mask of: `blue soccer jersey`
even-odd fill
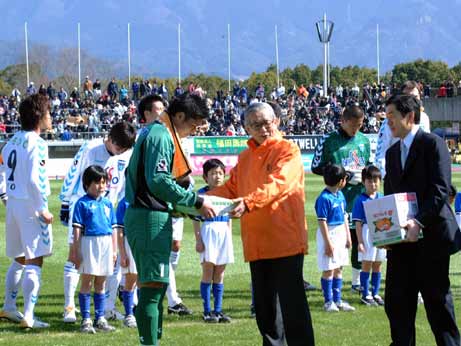
[[[318,220],[325,220],[329,226],[336,226],[341,225],[345,223],[345,219],[346,201],[342,192],[340,190],[335,194],[328,190],[329,189],[324,189],[321,193],[317,199],[315,204],[315,208]]]
[[[376,198],[371,198],[370,196],[365,193],[361,193],[357,198],[354,203],[353,209],[352,212],[352,221],[360,221],[364,224],[367,224],[367,222],[363,203],[369,200],[377,199],[378,198],[383,197],[383,195],[382,194],[378,192],[375,197]]]
[[[119,203],[117,207],[116,214],[116,227],[125,229],[124,228],[124,219],[125,213],[129,205],[129,204],[124,197]]]
[[[455,201],[454,205],[455,207],[455,213],[457,214],[461,214],[461,192],[459,192],[456,194]]]
[[[96,199],[87,194],[80,198],[76,203],[73,216],[72,225],[81,228],[83,231],[83,235],[88,236],[97,236],[112,235],[112,228],[116,225],[115,214],[111,202],[107,199],[103,197]]]

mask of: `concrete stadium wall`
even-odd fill
[[[423,100],[425,111],[428,115],[431,121],[461,121],[461,97],[452,97],[448,98],[429,98]]]

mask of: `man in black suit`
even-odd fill
[[[446,145],[442,139],[434,135],[423,132],[418,126],[420,118],[420,103],[413,95],[399,95],[391,98],[386,102],[386,112],[392,135],[401,139],[389,148],[386,154],[386,174],[384,184],[384,191],[386,195],[403,192],[416,192],[419,210],[414,219],[408,220],[405,226],[407,233],[407,242],[390,246],[388,253],[385,298],[385,308],[390,324],[392,345],[415,345],[415,321],[418,291],[422,293],[427,316],[437,345],[460,345],[460,336],[456,323],[452,296],[450,291],[449,270],[450,255],[460,249],[454,239],[459,230],[453,213],[448,203],[448,194],[451,181],[451,161]],[[418,238],[421,229],[424,237]]]

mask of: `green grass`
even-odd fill
[[[234,246],[236,263],[229,265],[226,272],[225,285],[224,309],[233,319],[232,323],[227,325],[205,325],[201,320],[201,301],[199,291],[201,271],[198,254],[194,250],[195,243],[191,224],[188,220],[186,224],[180,262],[177,272],[177,281],[178,289],[185,303],[195,311],[191,317],[182,318],[165,315],[164,334],[162,345],[239,345],[254,346],[262,343],[255,321],[249,318],[250,293],[249,288],[250,277],[248,266],[243,260],[238,221],[234,222]],[[84,335],[78,334],[78,325],[66,325],[62,323],[63,293],[63,267],[67,254],[66,236],[67,232],[58,219],[60,205],[57,197],[61,182],[52,182],[52,195],[50,207],[57,220],[54,224],[54,255],[46,259],[43,270],[41,294],[36,309],[36,315],[52,325],[49,330],[23,332],[15,324],[0,320],[0,345],[68,345],[76,346],[85,345],[137,345],[137,331],[124,328],[120,322],[113,323],[117,328],[117,332],[109,334]],[[346,267],[344,297],[358,309],[353,313],[326,314],[322,311],[323,299],[320,290],[308,294],[317,345],[352,345],[357,346],[388,345],[390,341],[387,318],[382,308],[369,308],[358,305],[358,296],[350,294],[350,267]],[[315,232],[317,227],[313,207],[315,199],[323,185],[321,178],[313,175],[306,175],[306,209],[309,231],[309,245],[311,255],[306,256],[304,273],[306,279],[318,285],[320,276],[315,255]],[[424,307],[420,306],[417,318],[417,345],[435,345],[433,337],[425,316]],[[460,255],[452,256],[451,276],[456,308],[460,311],[460,276],[461,272]],[[5,242],[3,229],[0,233],[0,299],[3,303],[5,272],[11,261],[5,257],[4,241]],[[454,174],[453,182],[457,187],[461,186],[461,174]],[[4,225],[4,208],[0,208],[0,219]],[[201,186],[203,182],[198,178],[197,186]],[[123,312],[123,307],[119,304],[118,308]],[[22,297],[18,304],[22,307]]]

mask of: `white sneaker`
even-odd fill
[[[338,312],[339,310],[335,303],[333,301],[329,301],[324,304],[324,311],[329,312]]]
[[[13,311],[3,310],[1,311],[0,312],[0,319],[7,319],[13,322],[20,323],[24,317],[24,315],[20,312],[16,310]]]
[[[129,315],[125,317],[124,322],[123,322],[126,327],[131,328],[137,328],[137,325],[135,317],[133,315]]]
[[[120,313],[117,309],[111,309],[113,310],[109,310],[105,311],[105,318],[108,320],[120,320],[120,321],[124,320],[124,315]]]
[[[82,320],[80,330],[81,333],[90,334],[96,334],[96,332],[93,326],[92,320],[89,318]]]
[[[41,321],[36,318],[33,320],[28,321],[26,318],[23,318],[20,323],[20,327],[22,328],[29,329],[38,329],[49,328],[50,326],[48,323]]]
[[[101,317],[96,321],[95,326],[96,331],[105,332],[112,332],[116,330],[116,328],[110,325],[104,317]]]
[[[76,311],[75,307],[69,306],[71,307],[67,307],[64,309],[63,320],[64,323],[75,323],[77,320],[76,315]]]
[[[356,309],[350,305],[350,304],[345,301],[341,301],[337,303],[336,302],[337,307],[340,310],[348,312],[349,311],[355,311]]]

